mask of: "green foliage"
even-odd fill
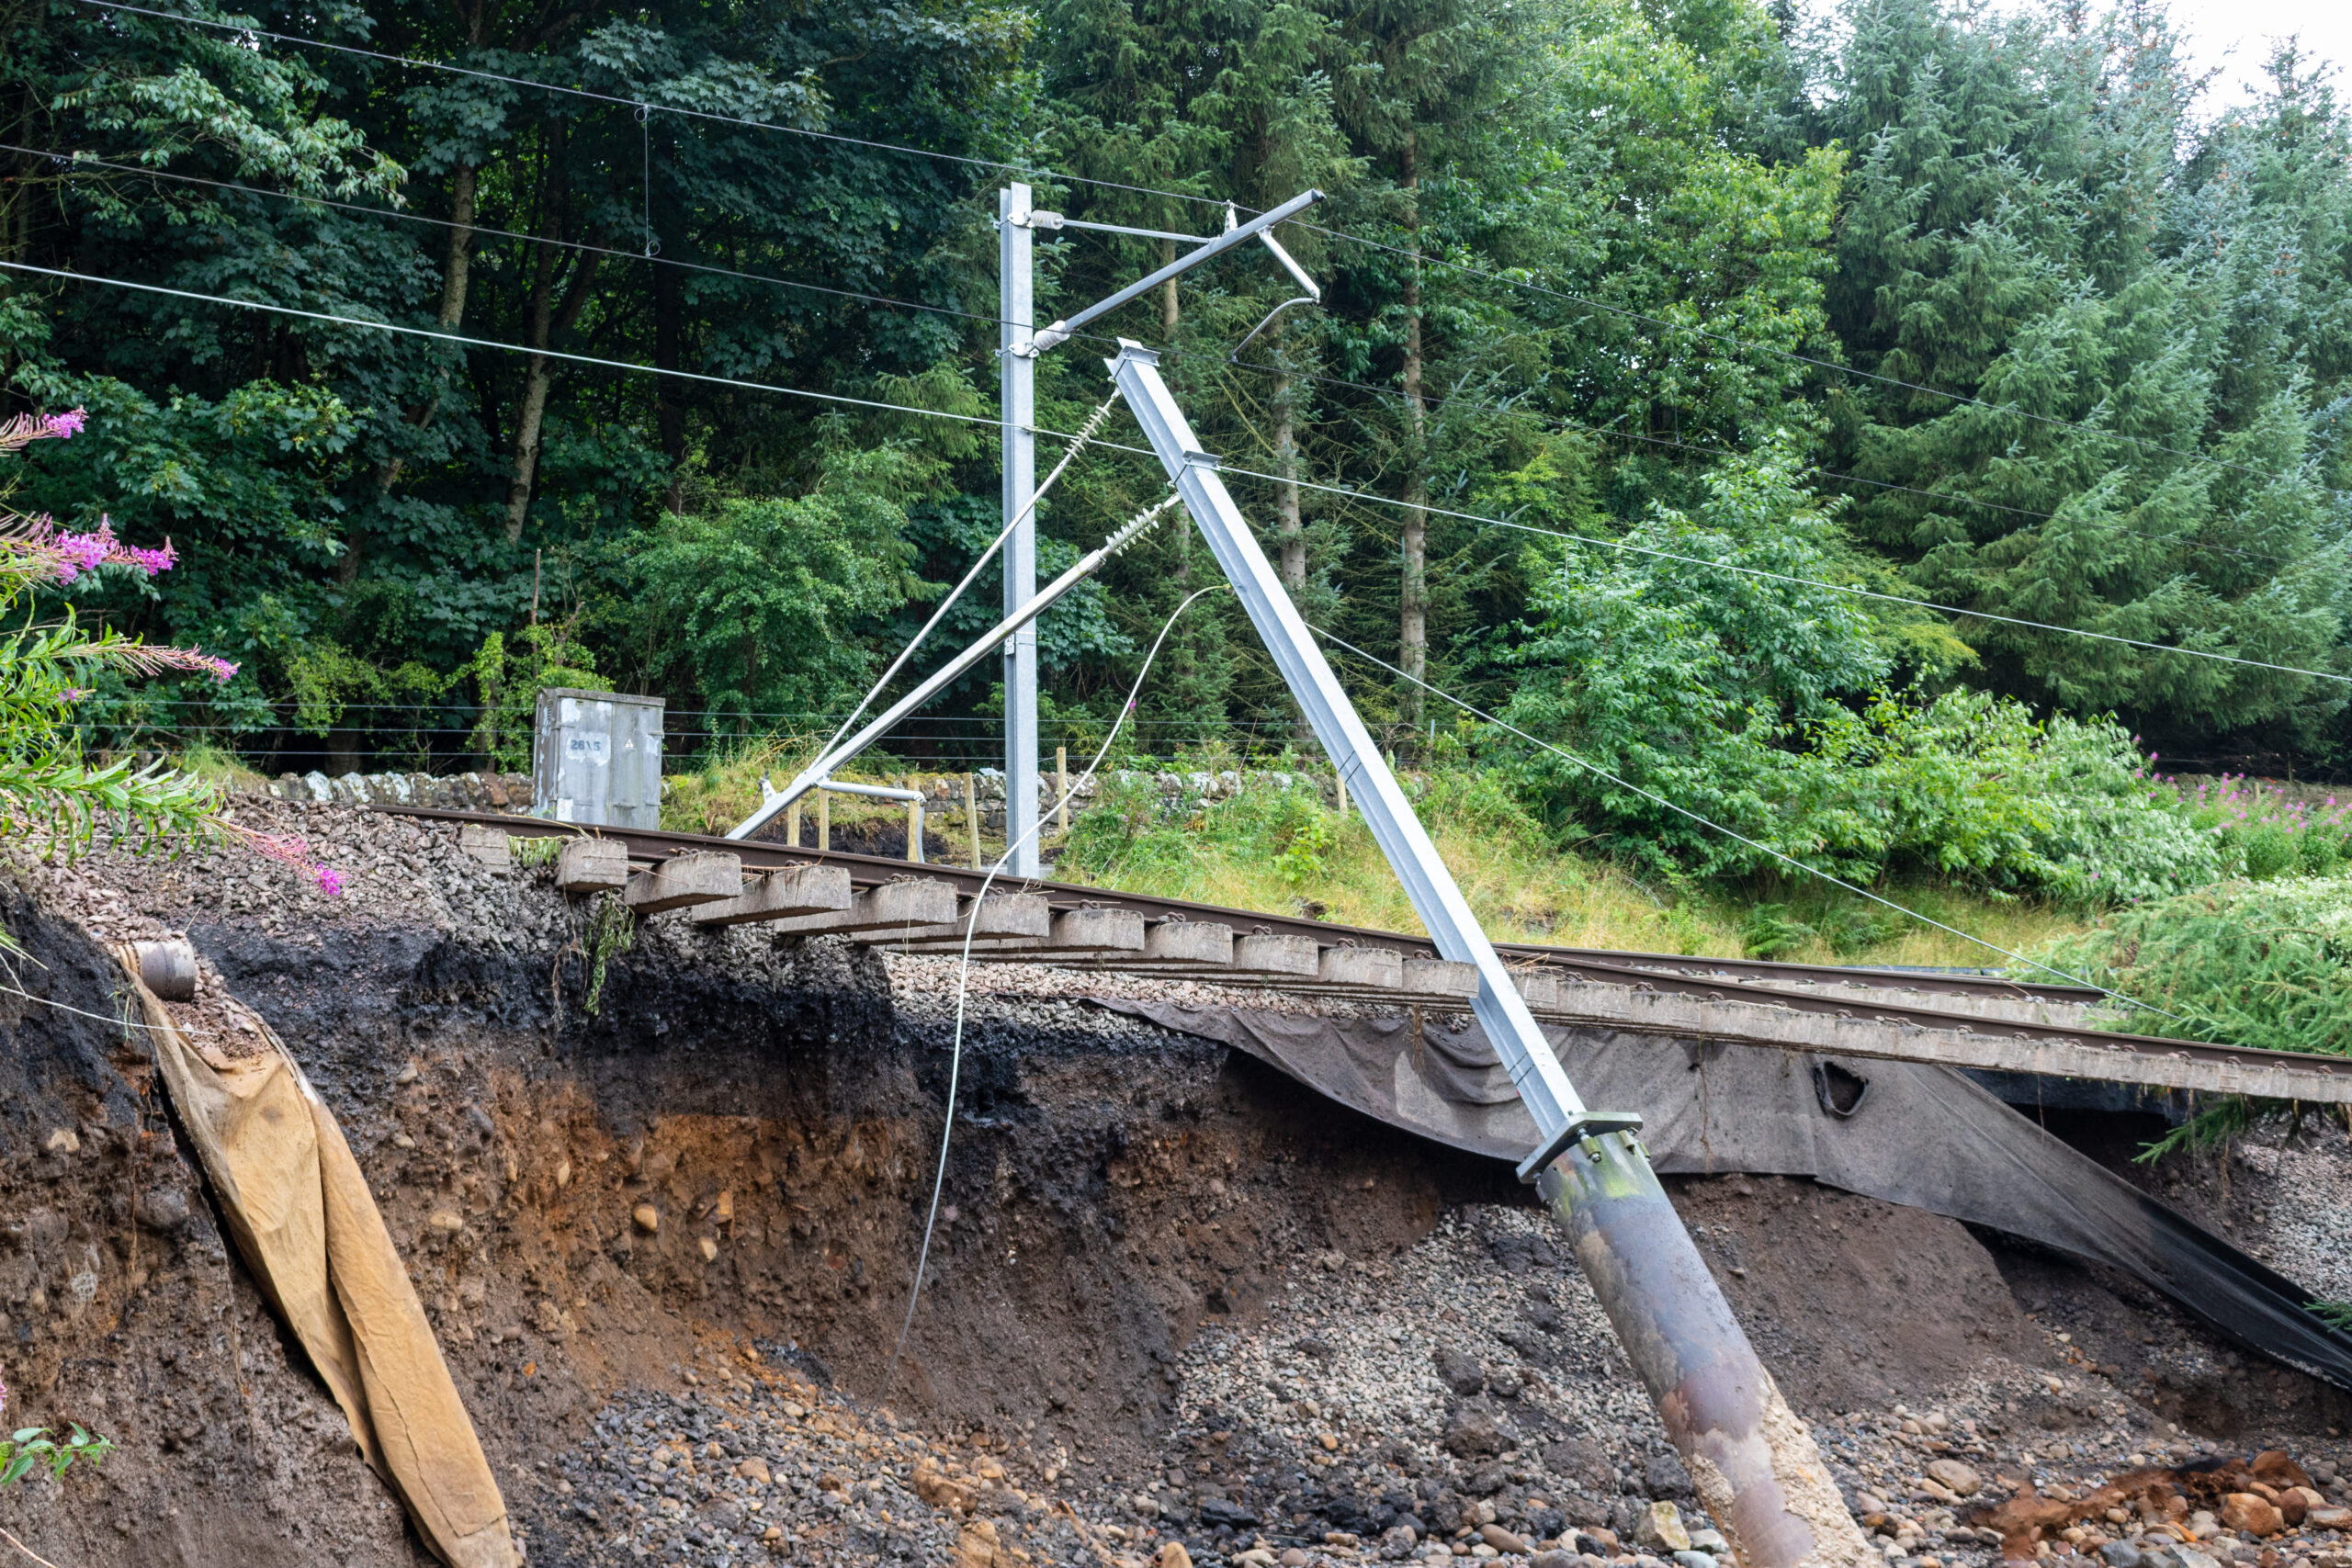
[[[1809,922],[1795,916],[1789,903],[1770,902],[1754,905],[1740,925],[1742,953],[1752,958],[1771,959],[1792,953],[1817,939],[1840,958],[1850,958],[1899,935],[1905,922],[1901,917],[1848,899],[1831,903]]]
[[[2146,760],[2113,721],[2037,720],[2019,704],[1962,689],[1929,701],[1877,689],[1890,659],[1848,597],[1784,579],[1839,577],[1845,547],[1783,451],[1754,465],[1727,465],[1695,515],[1663,508],[1625,541],[1667,556],[1569,546],[1557,578],[1536,595],[1545,618],[1511,654],[1527,674],[1504,713],[1512,724],[1605,768],[1622,785],[1560,755],[1497,743],[1525,784],[1555,819],[1601,822],[1611,849],[1657,869],[1713,877],[1782,874],[1781,855],[1865,886],[1888,870],[1918,870],[1990,888],[2045,893],[2073,904],[2096,905],[2161,895],[2219,873],[2215,849],[2146,773]],[[1817,933],[1758,927],[1756,941],[1780,952]],[[1740,565],[1747,576],[1693,570],[1692,559]],[[1748,842],[1709,829],[1684,810],[1732,829]]]
[[[1220,770],[1194,767],[1182,770],[1193,787],[1174,797],[1163,797],[1152,773],[1130,770],[1098,774],[1101,795],[1093,806],[1075,818],[1061,860],[1095,881],[1167,872],[1211,844],[1276,866],[1284,885],[1304,889],[1323,875],[1325,857],[1336,843],[1336,819],[1315,784],[1303,778],[1288,787],[1235,788],[1216,784]]]
[[[37,1470],[46,1469],[52,1479],[60,1479],[77,1459],[96,1466],[116,1450],[114,1444],[73,1424],[64,1438],[57,1438],[49,1428],[32,1427],[17,1429],[0,1441],[0,1489],[15,1485]]]
[[[2131,1026],[2149,1034],[2223,1041],[2249,1048],[2352,1055],[2352,879],[2337,876],[2228,882],[2110,912],[2088,933],[2056,941],[2031,956],[2162,1011],[2134,1010]]]
[[[1835,460],[1884,487],[1863,491],[1855,528],[1936,598],[1998,614],[2306,668],[2343,669],[2346,582],[2338,488],[2345,455],[2330,432],[2351,364],[2337,323],[2352,272],[2352,184],[2343,176],[2352,130],[2309,62],[2282,51],[2267,99],[2202,126],[2191,118],[2199,96],[2162,10],[2025,10],[1963,23],[1933,0],[1871,0],[1850,6],[1851,39],[1825,69],[1815,135],[1856,149],[1830,300],[1838,336],[1862,368],[1961,398],[1868,382],[1845,389]],[[2343,684],[1988,623],[1967,628],[1997,686],[2078,713],[2122,712],[2166,743],[2257,727],[2275,742],[2310,745],[2345,706]]]
[[[556,835],[537,835],[520,837],[511,835],[506,839],[511,858],[517,866],[529,869],[551,864],[560,857],[565,840]]]
[[[85,634],[70,604],[59,604],[48,622],[12,613],[40,592],[123,575],[143,581],[171,566],[170,553],[125,547],[103,522],[94,532],[60,531],[49,517],[30,518],[0,509],[0,615],[18,624],[0,643],[0,838],[33,840],[46,852],[75,853],[101,836],[141,849],[215,834],[219,787],[158,762],[138,767],[131,759],[85,759],[74,721],[97,673],[141,675],[197,671],[225,681],[235,668],[197,653],[146,646],[116,631]],[[0,458],[12,459],[31,443],[68,437],[80,428],[81,412],[53,419],[22,416],[0,429]],[[0,499],[17,488],[12,475],[0,487]]]
[[[2253,1126],[2256,1117],[2256,1102],[2245,1096],[2226,1096],[2197,1111],[2177,1126],[2143,1146],[2133,1157],[2134,1164],[2153,1165],[2168,1156],[2223,1145]]]
[[[2337,805],[2333,796],[2316,808],[2240,776],[2199,784],[2183,801],[2190,822],[2211,837],[2218,853],[2229,873],[2258,881],[2293,874],[2324,876],[2344,859],[2352,843],[2352,808]]]
[[[724,500],[706,513],[666,516],[631,565],[646,589],[639,613],[659,618],[673,640],[665,661],[684,672],[710,712],[713,729],[729,720],[747,730],[842,711],[865,692],[876,667],[878,650],[870,631],[916,591],[905,503],[925,480],[924,468],[910,453],[889,447],[832,456],[816,486],[800,496]]]
[[[594,668],[591,652],[573,638],[571,622],[529,625],[517,635],[518,651],[509,655],[503,634],[492,631],[469,662],[451,676],[452,681],[470,674],[478,685],[481,717],[473,736],[473,746],[501,772],[519,772],[530,769],[537,694],[546,688],[607,689]]]
[[[582,1006],[590,1016],[598,1015],[609,961],[632,948],[637,920],[617,895],[609,891],[600,894],[589,910],[582,942],[588,967],[588,981]]]

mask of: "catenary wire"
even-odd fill
[[[463,224],[427,214],[300,192],[270,190],[241,183],[127,164],[85,154],[0,142],[0,151],[60,160],[70,171],[93,167],[142,178],[166,180],[246,195],[304,203],[358,214],[448,229],[460,229],[487,239],[526,242],[601,257],[672,266],[679,269],[995,325],[996,318],[980,313],[660,255],[476,224]]]
[[[297,202],[358,214],[466,231],[482,238],[546,245],[587,255],[672,266],[688,271],[995,325],[995,318],[970,311],[670,257],[445,219],[417,212],[300,192],[270,190],[245,184],[119,163],[84,152],[37,148],[0,141],[0,150],[63,163],[68,173],[90,168],[256,197]],[[1828,479],[2036,519],[2052,520],[2053,514],[1990,501],[1871,479],[1818,466],[1812,470]],[[1406,395],[1397,389],[1227,356],[1227,363],[1238,368],[1401,400]],[[1562,427],[1598,435],[1715,456],[1737,456],[1733,449],[1593,425],[1554,415]],[[2288,565],[2286,558],[2215,546],[2224,551]],[[1080,330],[1072,336],[1107,344],[1115,340],[1106,335]],[[1474,400],[1472,406],[1510,412],[1507,404]],[[2160,542],[2156,536],[2132,535]]]
[[[939,1156],[922,1247],[901,1330],[886,1371],[882,1394],[886,1397],[907,1342],[919,1302],[944,1188],[956,1105],[972,947],[979,911],[990,886],[1010,864],[1014,852],[1050,821],[1055,812],[1077,795],[1100,769],[1126,717],[1134,712],[1144,681],[1176,621],[1192,604],[1209,593],[1231,589],[1221,581],[1193,592],[1172,610],[1143,661],[1118,716],[1092,760],[1056,803],[1039,814],[1037,820],[994,862],[972,900],[960,955],[950,1073]]]
[[[1804,873],[1919,922],[2054,976],[2180,1022],[2178,1017],[2154,1005],[2098,985],[1928,917],[1765,845],[1626,780],[1579,755],[1535,737],[1426,681],[1410,674],[1322,628],[1310,625],[1308,628],[1320,637],[1352,655],[1408,682],[1490,725],[1560,756],[1616,786],[1635,793],[1705,828]]]
[[[0,150],[62,162],[70,172],[89,168],[314,206],[450,230],[461,229],[482,238],[546,245],[587,255],[676,267],[682,270],[995,325],[994,317],[962,310],[680,259],[451,220],[401,209],[299,192],[269,190],[251,185],[128,164],[87,154],[0,142]],[[1811,470],[1823,478],[2035,519],[2054,520],[2054,514],[1983,499],[1872,479],[1816,466]],[[1406,396],[1401,390],[1329,375],[1228,357],[1226,363],[1264,375],[1286,377],[1397,400]],[[1738,456],[1733,449],[1614,429],[1552,416],[1560,426],[1600,436],[1715,456]],[[2199,546],[2285,566],[2288,558],[2224,546]],[[1115,339],[1083,330],[1072,336],[1107,344]],[[1507,405],[1474,400],[1474,406],[1509,412]],[[2131,536],[2159,543],[2185,543],[2125,530]]]
[[[536,355],[544,358],[606,369],[662,376],[704,384],[722,386],[835,404],[999,428],[1001,422],[993,418],[919,408],[876,400],[783,386],[677,368],[645,365],[548,348],[543,349],[398,323],[307,310],[268,301],[244,299],[1,259],[0,268],[73,282],[99,284],[129,290],[448,343],[458,346]],[[1070,434],[1037,427],[1033,433],[1051,439],[1070,440]]]
[[[1216,198],[1061,173],[1035,164],[977,157],[660,103],[456,64],[405,56],[243,24],[183,15],[115,0],[79,0],[96,7],[330,51],[411,68],[435,70],[476,79],[541,90],[641,111],[651,110],[713,123],[726,124],[991,170],[1032,175],[1053,181],[1157,196],[1223,209],[1228,204]]]
[[[1430,514],[1618,550],[1651,556],[1679,563],[1869,598],[1962,616],[2299,676],[2351,684],[2352,675],[2284,665],[2177,645],[2163,644],[1955,606],[1829,581],[1717,561],[1631,543],[1573,534],[1421,502],[1418,503],[1295,478],[1289,479],[1227,464],[1218,471],[1280,484],[1289,484],[1363,502],[1421,511]]]
[[[80,0],[91,6],[400,64],[555,92],[642,111],[650,109],[705,120],[1042,177],[1258,214],[1263,210],[1204,196],[1057,172],[1042,166],[980,158],[650,102],[440,62],[423,60],[249,26],[175,14],[115,0]],[[2282,477],[2206,454],[2170,447],[2077,421],[2066,420],[1860,368],[1787,349],[1670,321],[1525,279],[1299,220],[1302,227],[1328,238],[1517,288],[1653,326],[1929,396],[1938,397],[2193,461],[2222,467],[2262,479]]]
[[[0,150],[63,162],[70,171],[93,167],[127,175],[296,202],[446,229],[461,229],[484,238],[548,245],[588,255],[677,267],[684,270],[994,325],[995,318],[971,311],[669,257],[438,218],[430,215],[303,193],[268,190],[250,185],[127,164],[89,155],[0,142]],[[1985,500],[1863,477],[1816,465],[1809,470],[1826,479],[2040,520],[2054,521],[2054,514]],[[1287,377],[1398,400],[1406,396],[1400,389],[1317,373],[1227,357],[1227,364],[1269,376]],[[1738,456],[1733,449],[1599,426],[1554,416],[1560,426],[1591,434],[1722,457]],[[2293,564],[2287,558],[2225,546],[2202,544],[2198,547],[2282,566]],[[2163,544],[2194,544],[2123,529],[2128,536]],[[1083,332],[1072,335],[1107,344],[1115,340],[1103,334]],[[1509,412],[1505,404],[1474,400],[1474,406]]]
[[[2058,521],[2057,514],[1973,497],[1869,478],[1815,464],[1804,471],[1829,480],[1859,485],[2041,521]],[[1620,439],[1712,456],[1736,457],[1748,455],[1737,450],[1593,424],[1538,412],[1537,417],[1566,429],[1611,439]],[[1227,356],[1225,364],[1271,376],[1284,376],[1403,400],[1406,395],[1398,389]],[[2296,564],[2292,558],[2202,541],[2172,538],[2119,527],[2115,531],[2153,543],[2194,547],[2288,568]],[[1471,399],[1471,406],[1499,412],[1513,412],[1509,404]],[[1185,357],[1179,350],[1171,357]]]
[[[1029,517],[1083,449],[1093,439],[1120,400],[1115,391],[1089,415],[1066,448],[1060,459],[1042,483],[1034,487],[1026,502],[975,558],[968,569],[834,731],[818,755],[828,756],[937,626],[1025,518]]]
[[[2172,447],[2082,422],[2037,413],[2020,408],[1855,367],[1795,351],[1657,317],[1521,278],[1298,220],[1304,228],[1331,239],[1513,287],[1670,332],[1675,332],[1908,391],[1940,398],[2054,427],[2068,429],[2188,461],[2213,465],[2267,479],[2284,476],[2195,451]]]
[[[651,109],[688,118],[1008,172],[1258,214],[1264,210],[1204,196],[1057,172],[1039,165],[1011,163],[660,104],[441,62],[424,60],[210,18],[193,17],[115,0],[80,0],[93,6],[400,64],[568,95],[643,112]],[[1517,288],[1658,328],[1784,358],[1815,367],[1999,412],[2266,479],[2280,477],[2205,454],[2169,447],[2081,422],[2062,419],[1879,373],[1655,316],[1496,271],[1368,239],[1299,220],[1301,227],[1334,240]]]
[[[264,301],[246,300],[0,259],[0,268],[67,281],[100,284],[141,292],[509,352],[538,354],[544,357],[601,368],[656,375],[854,407],[999,428],[1001,422],[988,418],[667,367],[652,367],[550,349],[543,350],[422,328],[311,310]],[[1494,517],[1227,465],[1221,471],[1385,506],[1575,540],[1600,547],[1654,555],[1690,564],[1913,605],[1946,614],[2018,625],[2035,629],[2332,682],[2352,683],[2352,676],[2290,666],[1965,609],[1812,579],[1769,572],[1616,541],[1557,533]],[[1154,457],[1147,448],[1098,439],[1092,445],[1135,456]],[[1036,434],[1064,441],[1076,440],[1075,434],[1034,427]]]

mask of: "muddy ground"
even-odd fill
[[[951,1012],[933,976],[839,942],[783,943],[744,927],[715,939],[663,916],[611,953],[539,869],[482,866],[445,829],[344,810],[277,808],[346,871],[352,893],[330,902],[285,868],[231,856],[24,870],[0,913],[23,947],[0,1010],[0,1359],[12,1425],[80,1421],[120,1445],[103,1470],[0,1496],[0,1521],[53,1563],[414,1564],[422,1550],[231,1252],[119,1000],[97,938],[185,932],[228,991],[263,1013],[336,1111],[416,1279],[534,1562],[929,1561],[970,1546],[977,1514],[910,1490],[933,1462],[1001,1493],[1000,1561],[1114,1562],[1182,1538],[1203,1562],[1262,1542],[1364,1555],[1493,1525],[1528,1540],[1615,1529],[1628,1552],[1642,1506],[1687,1492],[1582,1290],[1505,1167],[1438,1148],[1340,1109],[1248,1058],[1065,997],[982,996],[969,1009],[944,1209],[920,1312],[894,1369],[950,1074]],[[1849,1490],[1889,1485],[1918,1412],[1967,1422],[1984,1463],[2082,1469],[2180,1442],[2335,1455],[2340,1396],[2235,1351],[2137,1285],[1939,1218],[1799,1182],[1736,1177],[1679,1183],[1677,1196],[1768,1365],[1828,1442]],[[2340,1268],[2343,1254],[2307,1214],[2305,1161],[2346,1167],[2342,1132],[2311,1126],[2286,1154],[2263,1142],[2164,1174],[2162,1194],[2290,1262]],[[1981,1561],[1986,1549],[1946,1516],[1899,1541],[1901,1561]],[[2132,1128],[2053,1127],[2120,1165]]]

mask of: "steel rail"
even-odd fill
[[[2094,988],[2019,981],[1999,976],[1799,964],[1503,942],[1497,949],[1512,958],[1557,964],[1596,964],[1700,995],[1731,981],[1849,983],[1994,999],[2091,1005],[2104,995]],[[917,863],[844,852],[801,849],[773,841],[613,827],[586,828],[507,813],[373,804],[372,810],[457,822],[503,826],[516,836],[599,835],[626,842],[635,859],[656,860],[692,850],[738,853],[747,869],[767,870],[792,864],[828,863],[849,870],[854,886],[864,887],[906,879]],[[1057,909],[1089,907],[1130,908],[1150,919],[1175,918],[1223,921],[1242,934],[1305,935],[1329,944],[1386,947],[1408,957],[1434,957],[1436,946],[1424,937],[1296,916],[1241,909],[1082,885],[1039,881],[1007,886],[1000,877],[998,890],[1040,893]],[[961,893],[977,893],[986,873],[956,864],[926,862],[919,874],[956,882]]]
[[[2068,1026],[1975,1018],[1928,1006],[1834,995],[1834,987],[1854,982],[1877,987],[1902,986],[1949,996],[2070,1001],[2097,999],[2097,991],[2011,983],[1984,977],[1547,947],[1535,944],[1498,944],[1509,958],[1592,983],[1946,1031],[1965,1025],[1972,1032],[2245,1067],[2264,1067],[2335,1077],[2352,1074],[2352,1064],[2320,1056]],[[602,836],[627,843],[632,858],[654,863],[688,851],[735,853],[748,871],[824,863],[846,869],[854,886],[869,887],[918,877],[948,881],[964,896],[978,896],[987,874],[969,868],[663,830],[586,828],[503,813],[375,805],[373,810],[434,820],[497,826],[516,837]],[[1408,956],[1436,956],[1434,943],[1413,935],[1068,884],[1038,882],[1009,885],[1000,878],[998,891],[1036,893],[1057,910],[1084,908],[1124,908],[1153,920],[1182,919],[1227,923],[1239,934],[1302,935],[1326,945],[1384,947]],[[1434,997],[1420,1004],[1435,1011],[1467,1010],[1468,999]],[[1812,982],[1828,995],[1742,981]],[[1106,954],[1079,967],[1116,969],[1117,954]],[[1170,976],[1218,984],[1213,969]],[[1253,988],[1282,988],[1274,978],[1252,976]],[[1300,976],[1298,989],[1313,989],[1313,976]]]

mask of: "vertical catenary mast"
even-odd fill
[[[1035,487],[1035,360],[1034,346],[1033,240],[1031,187],[1015,182],[1000,194],[1000,334],[1002,514],[1012,529],[1003,547],[1003,612],[1011,616],[1035,594],[1035,519],[1031,502]],[[1005,644],[1002,668],[1005,735],[1006,840],[1013,846],[1009,872],[1014,878],[1034,878],[1040,873],[1035,828],[1038,807],[1037,644],[1034,621],[1020,627]]]

